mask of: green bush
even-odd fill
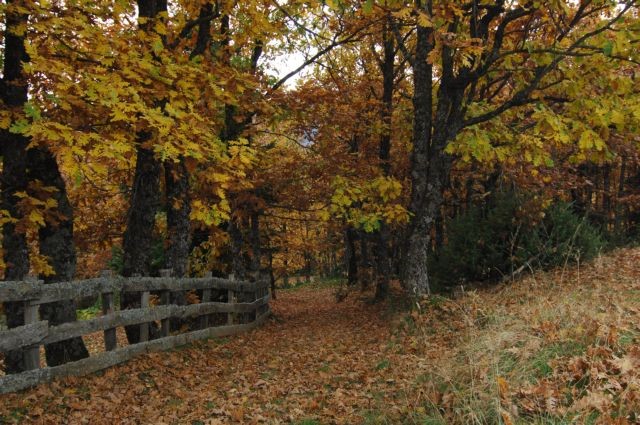
[[[515,195],[499,197],[491,208],[483,208],[475,206],[465,213],[458,216],[448,223],[446,231],[447,242],[432,259],[430,268],[435,281],[436,286],[451,286],[466,281],[481,281],[497,279],[506,273],[510,267],[510,252],[511,242],[516,235],[518,206],[522,203]]]
[[[153,242],[150,252],[151,259],[150,260],[150,272],[153,277],[159,275],[159,271],[164,267],[165,261],[165,256],[163,243],[162,239],[156,238]],[[112,246],[111,251],[112,256],[111,257],[107,264],[109,268],[118,274],[122,275],[124,264],[124,252],[121,246]]]
[[[605,245],[605,241],[600,232],[586,218],[577,216],[572,210],[570,204],[564,203],[558,203],[550,207],[546,212],[545,219],[523,237],[519,251],[519,260],[524,261],[531,259],[543,268],[549,268],[559,266],[569,262],[588,260],[596,256]]]
[[[604,246],[603,238],[596,228],[583,218],[575,214],[568,203],[556,203],[545,211],[544,218],[529,209],[526,198],[512,193],[498,194],[488,205],[474,207],[452,220],[447,226],[447,242],[430,260],[430,268],[436,286],[448,287],[467,281],[495,281],[511,274],[523,266],[548,268],[579,260],[587,260],[594,257]]]

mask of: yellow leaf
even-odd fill
[[[582,132],[581,136],[579,140],[578,145],[580,149],[585,150],[591,149],[594,145],[594,137],[595,133],[594,132],[590,130],[585,130],[587,131]]]
[[[44,218],[41,213],[37,210],[31,210],[28,216],[30,222],[44,226],[45,226],[45,223]]]
[[[11,123],[11,116],[9,112],[7,111],[3,111],[0,116],[0,128],[4,129],[8,129],[10,127]]]
[[[504,399],[508,396],[509,388],[508,382],[502,377],[498,376],[496,380],[498,387],[498,392],[500,397]]]

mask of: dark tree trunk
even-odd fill
[[[151,251],[153,243],[153,233],[155,225],[155,217],[161,202],[160,195],[161,164],[155,157],[153,151],[144,145],[152,138],[151,134],[141,132],[136,135],[137,151],[136,168],[132,187],[126,228],[123,238],[123,276],[128,277],[135,275],[150,275]],[[167,4],[165,0],[137,0],[139,17],[148,19],[139,25],[141,30],[147,32],[154,31],[156,17],[159,13],[167,10]],[[140,308],[140,295],[135,293],[121,293],[121,309]],[[140,325],[124,327],[130,344],[140,342]]]
[[[173,269],[173,276],[182,277],[187,276],[188,266],[188,258],[191,244],[190,219],[190,204],[188,172],[182,159],[176,163],[166,162],[164,167],[165,171],[165,178],[167,205],[167,215],[168,245],[166,255],[166,267]]]
[[[17,35],[14,31],[19,25],[26,25],[29,16],[13,10],[14,1],[8,0],[5,15],[4,48],[4,66],[0,89],[0,95],[6,108],[21,108],[27,100],[28,86],[22,75],[23,63],[29,60],[25,50],[24,37]],[[16,192],[24,192],[27,188],[27,156],[26,151],[29,141],[26,137],[3,130],[1,134],[3,162],[0,208],[6,211],[14,219],[21,219],[22,215],[18,208],[19,198],[15,196]],[[30,265],[26,236],[23,230],[17,228],[15,224],[8,222],[2,226],[2,244],[5,267],[4,279],[10,281],[23,280],[28,273]],[[23,303],[3,303],[8,328],[13,328],[24,324],[24,312]],[[5,373],[10,374],[25,371],[22,349],[4,353]]]
[[[56,273],[43,277],[45,284],[72,280],[76,270],[76,254],[73,236],[73,210],[68,198],[64,181],[61,175],[55,157],[45,148],[38,147],[28,150],[29,172],[29,177],[31,181],[40,180],[45,185],[54,187],[56,191],[51,195],[57,202],[57,213],[55,218],[49,218],[45,226],[39,229],[39,248],[40,254],[45,256]],[[78,337],[46,345],[45,346],[46,359],[49,366],[55,366],[88,357],[89,355],[82,338]],[[47,320],[52,327],[63,323],[76,321],[76,306],[73,300],[45,304],[40,307],[40,315],[42,320]]]
[[[184,159],[180,158],[177,163],[167,161],[164,165],[165,177],[166,205],[168,240],[168,244],[165,254],[165,267],[171,269],[172,277],[186,277],[188,270],[188,261],[191,243],[190,220],[190,204],[188,172],[184,163]],[[172,291],[170,295],[170,303],[177,305],[186,305],[186,291]],[[184,325],[185,321],[173,318],[170,322],[170,330],[178,330]]]
[[[357,231],[349,226],[345,232],[345,260],[347,268],[347,281],[349,286],[355,286],[358,281],[358,258],[356,248]]]
[[[380,139],[379,152],[379,157],[383,174],[388,177],[391,173],[390,158],[394,83],[395,44],[391,26],[392,26],[391,17],[388,15],[383,34],[384,42],[384,57],[381,67],[383,79],[383,85],[382,108],[381,117],[384,129]],[[376,284],[375,301],[383,300],[388,295],[389,281],[389,231],[387,225],[382,221],[379,230],[376,235],[375,241],[376,245]]]
[[[124,260],[123,258],[123,276],[131,276],[135,274],[150,275],[151,254],[156,213],[160,204],[160,198],[159,194],[161,167],[151,150],[139,146],[133,185],[131,191],[130,205],[127,220],[127,225],[123,239]]]
[[[151,253],[155,223],[155,216],[160,204],[160,184],[161,166],[151,150],[138,146],[137,154],[136,169],[132,188],[126,228],[123,239],[123,276],[128,277],[138,274],[145,276],[150,274],[151,268]],[[123,293],[121,297],[121,305],[123,309],[140,307],[140,295],[135,293]],[[131,344],[139,342],[139,326],[129,326],[125,328],[128,340]],[[138,143],[143,143],[146,138],[139,136]]]
[[[585,215],[589,216],[592,212],[593,196],[593,183],[588,183],[586,187],[585,194],[584,211]],[[593,169],[594,167],[590,164],[585,165],[585,175],[589,180],[591,182],[593,178],[594,173]]]
[[[389,237],[389,232],[388,227],[383,223],[377,235],[376,254],[377,259],[376,264],[376,274],[377,280],[376,285],[375,300],[378,301],[385,299],[387,297],[389,289],[390,271]]]
[[[429,195],[433,190],[428,179],[429,167],[429,151],[431,144],[432,101],[432,67],[427,60],[427,56],[433,48],[433,31],[429,28],[418,26],[417,31],[417,40],[413,63],[413,73],[414,89],[413,102],[414,112],[413,135],[413,149],[411,157],[411,186],[412,190],[409,209],[412,216],[409,226],[406,241],[403,264],[403,284],[415,295],[421,295],[430,291],[426,256],[430,248],[430,231],[434,216],[430,214],[427,202]]]
[[[256,281],[260,279],[261,263],[262,251],[261,247],[260,228],[260,212],[253,210],[251,216],[251,221],[250,225],[251,235],[251,247],[252,251],[251,264],[251,270],[253,274]]]
[[[17,207],[19,199],[13,195],[17,192],[26,191],[27,186],[26,167],[26,147],[29,141],[21,135],[11,134],[7,131],[3,133],[2,153],[3,157],[2,184],[2,209],[7,211],[14,219],[21,219],[21,214]],[[2,236],[3,259],[5,263],[4,279],[10,281],[24,280],[29,270],[29,259],[26,235],[22,230],[18,230],[15,224],[8,222],[3,225]],[[24,325],[24,309],[22,301],[14,303],[4,303],[4,307],[8,329]],[[5,373],[9,374],[21,372],[25,370],[22,350],[17,350],[4,353]]]
[[[473,167],[470,174],[465,183],[465,213],[469,213],[470,209],[471,209],[474,192],[473,183],[474,183],[474,179],[473,175],[475,171],[475,167]]]
[[[288,247],[285,243],[284,248],[284,259],[283,263],[284,269],[282,279],[283,277],[283,284],[286,289],[289,285],[289,275],[288,264],[289,266],[288,258],[289,252]],[[283,223],[282,230],[282,234],[286,236],[287,232],[287,227],[286,223]]]
[[[180,156],[177,162],[168,161],[164,163],[168,238],[168,245],[165,262],[166,268],[171,269],[174,277],[183,277],[188,274],[188,259],[191,247],[190,212],[189,173],[185,164],[184,157]],[[211,23],[210,19],[204,19],[199,25],[196,43],[190,55],[191,59],[203,53],[209,44]],[[171,303],[181,305],[186,304],[185,292],[180,291],[171,293]],[[199,17],[204,18],[212,13],[212,3],[207,3],[201,6]],[[166,4],[158,6],[166,10]]]
[[[605,231],[610,231],[611,217],[611,165],[606,163],[603,167],[603,197],[602,201],[603,215],[603,223]]]
[[[627,161],[624,155],[621,160],[621,163],[619,175],[619,179],[616,198],[615,221],[615,230],[617,234],[621,234],[623,230],[623,223],[626,215],[624,205],[620,201],[624,195],[625,187],[626,173],[626,169]]]
[[[243,237],[242,232],[236,220],[230,219],[228,226],[228,232],[230,240],[232,259],[232,272],[236,280],[244,280],[246,276],[246,270],[245,261],[242,248],[243,248]]]
[[[19,199],[13,195],[17,192],[25,192],[27,187],[26,166],[26,147],[29,141],[21,135],[11,134],[7,131],[3,133],[2,153],[3,157],[2,184],[2,209],[7,211],[12,218],[18,219],[22,218],[17,206]],[[22,230],[17,229],[14,223],[7,222],[3,225],[2,236],[3,259],[5,263],[4,279],[10,281],[24,280],[29,270],[29,257],[26,236]],[[13,303],[4,303],[4,308],[8,329],[24,325],[24,310],[22,301]],[[22,350],[16,350],[5,353],[5,373],[9,374],[21,372],[25,370]]]
[[[412,190],[410,208],[413,218],[409,228],[408,245],[405,256],[404,283],[416,296],[430,293],[430,286],[427,259],[432,247],[431,231],[444,202],[444,193],[448,186],[452,159],[445,151],[447,143],[455,137],[463,126],[464,112],[462,106],[464,97],[465,84],[454,75],[454,50],[447,45],[442,48],[442,68],[435,115],[432,116],[432,69],[426,60],[428,53],[433,47],[433,34],[431,29],[418,26],[416,52],[413,65],[414,69],[414,148],[411,164]]]
[[[368,272],[371,266],[371,260],[369,250],[369,244],[370,234],[365,231],[361,229],[357,233],[357,239],[359,240],[360,250],[360,258],[359,256],[360,263],[359,268],[361,273],[360,274],[361,285],[364,287],[368,286]]]
[[[271,293],[271,297],[275,300],[277,296],[276,295],[276,281],[273,268],[273,249],[271,246],[268,251],[269,270],[269,274]]]
[[[443,208],[439,208],[435,221],[435,237],[433,249],[434,253],[436,253],[440,250],[443,245],[444,241],[444,216]]]

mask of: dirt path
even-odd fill
[[[330,289],[301,289],[283,293],[271,304],[275,315],[264,327],[248,334],[221,340],[212,340],[170,352],[156,353],[136,358],[128,363],[88,377],[72,378],[40,386],[28,392],[0,397],[0,420],[42,423],[185,423],[189,424],[210,423],[298,423],[302,424],[370,422],[380,408],[390,412],[411,404],[409,389],[396,386],[396,379],[416,375],[416,357],[406,354],[393,343],[386,305],[369,305],[355,295],[337,304]]]

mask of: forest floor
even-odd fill
[[[369,295],[354,290],[343,302],[336,302],[334,285],[314,284],[280,292],[272,303],[273,317],[260,329],[235,337],[210,340],[167,352],[147,354],[127,363],[90,376],[61,380],[23,392],[0,397],[0,423],[38,423],[269,424],[393,424],[502,423],[507,424],[640,423],[640,249],[622,249],[582,266],[536,274],[487,290],[467,292],[457,299],[431,297],[411,307],[403,304],[396,295],[384,304],[369,304]]]

